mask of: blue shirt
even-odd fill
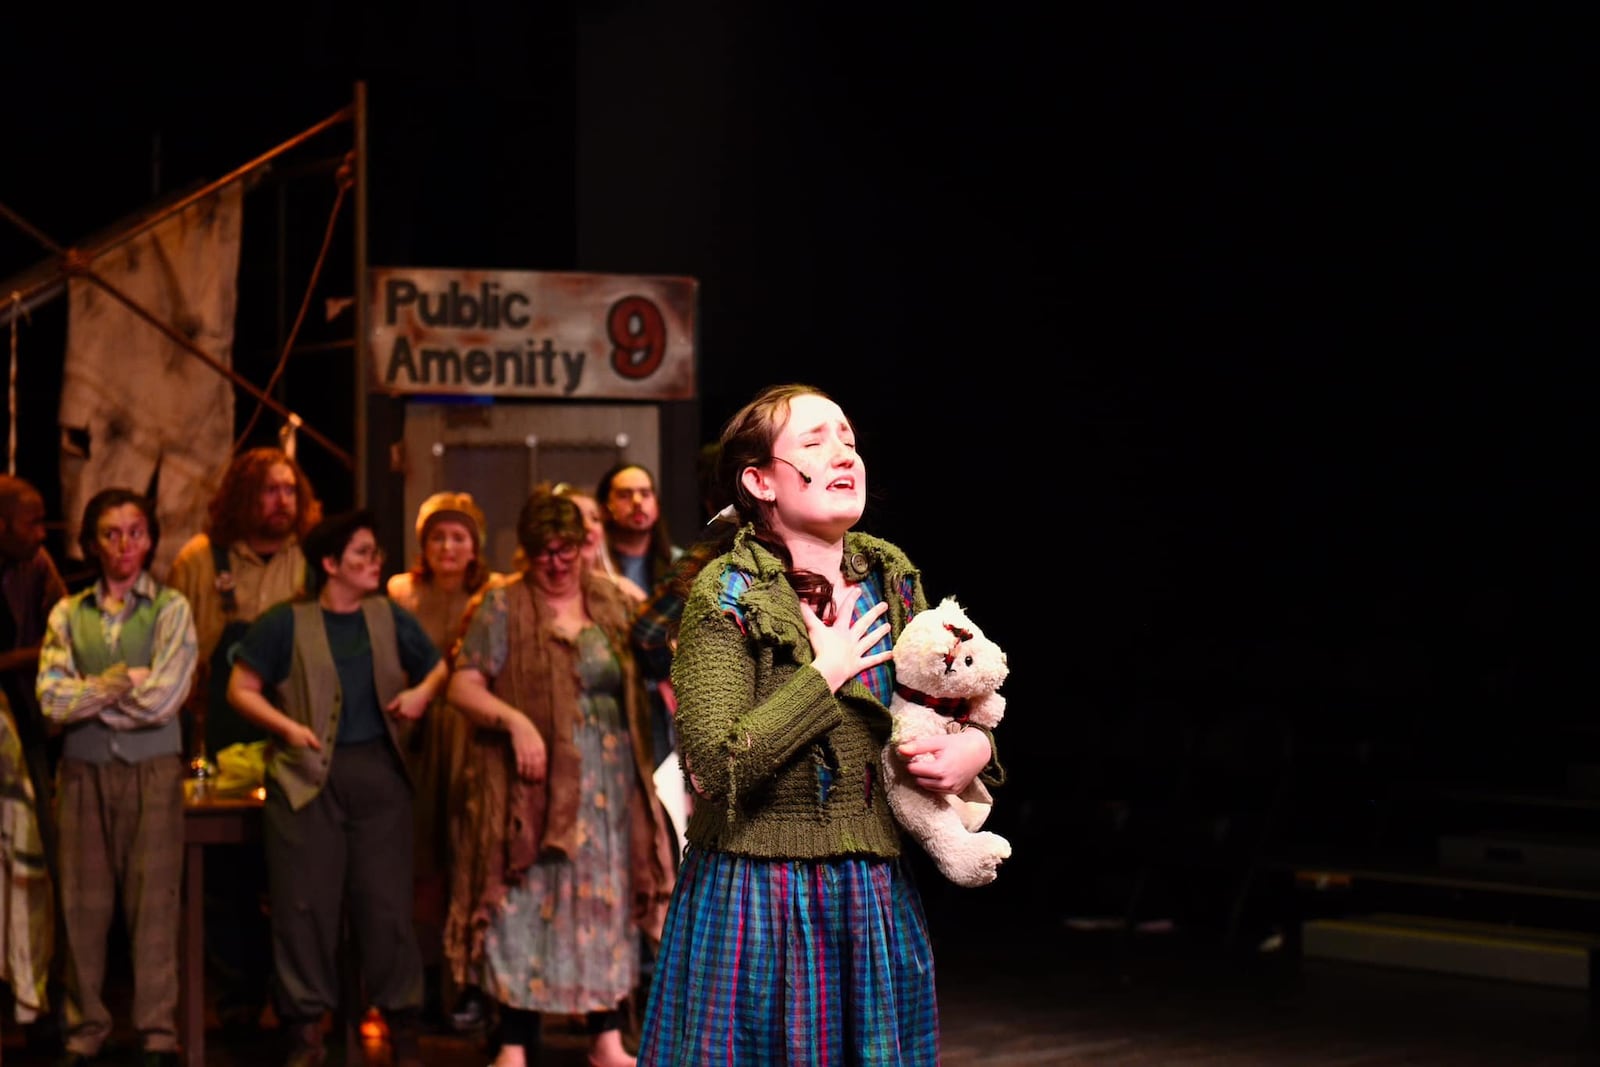
[[[323,609],[321,613],[338,675],[343,698],[343,711],[339,719],[337,744],[348,744],[375,740],[386,736],[387,730],[374,685],[371,644],[363,612],[338,613]],[[255,670],[267,685],[274,687],[286,681],[291,670],[294,644],[292,601],[277,603],[254,622],[240,642],[236,658]],[[394,612],[400,664],[413,683],[427,674],[440,659],[440,652],[415,615],[395,603]]]

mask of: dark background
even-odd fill
[[[932,596],[956,594],[1011,655],[1010,715],[998,735],[1013,776],[993,818],[1019,849],[991,893],[1058,913],[1120,906],[1104,812],[1178,780],[1183,739],[1236,711],[1287,730],[1295,745],[1277,841],[1358,836],[1399,780],[1561,785],[1587,753],[1593,627],[1587,592],[1592,436],[1583,371],[1593,356],[1594,38],[1578,5],[1359,5],[1324,14],[1194,5],[1077,4],[1048,17],[1002,7],[799,11],[752,4],[439,5],[398,11],[303,5],[225,17],[222,9],[45,14],[7,47],[0,200],[66,245],[177,189],[220,176],[345,105],[358,78],[370,93],[373,264],[688,274],[702,281],[699,421],[705,439],[762,384],[801,379],[827,388],[858,424],[874,497],[863,527],[899,542],[924,569]],[[333,185],[313,163],[280,201],[251,193],[235,363],[258,383],[270,372],[325,222]],[[19,473],[54,489],[60,300],[21,333]],[[294,362],[284,390],[327,433],[349,443],[350,369],[338,354]],[[37,243],[0,225],[0,275],[44,259]],[[312,450],[306,462],[331,505],[349,504],[354,484]],[[349,263],[333,262],[320,296],[349,293]],[[303,340],[340,333],[311,316]]]

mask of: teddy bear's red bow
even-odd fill
[[[945,717],[963,720],[966,716],[969,702],[967,698],[959,697],[941,697],[925,693],[898,682],[894,685],[894,692],[905,700],[928,708]]]

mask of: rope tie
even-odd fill
[[[285,424],[279,429],[278,434],[281,450],[291,459],[296,459],[297,435],[298,429],[303,425],[303,421],[297,413],[291,412]]]
[[[16,472],[17,434],[17,388],[19,357],[18,345],[19,337],[18,319],[28,314],[22,305],[21,291],[13,290],[10,296],[13,310],[10,321],[9,353],[10,357],[8,391],[8,438],[7,473],[14,476]]]

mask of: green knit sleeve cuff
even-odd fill
[[[979,772],[978,779],[987,786],[996,788],[1004,785],[1006,781],[1006,772],[1000,761],[997,744],[992,730],[986,727],[972,723],[966,723],[965,728],[980,730],[989,740],[991,752],[989,763]]]

